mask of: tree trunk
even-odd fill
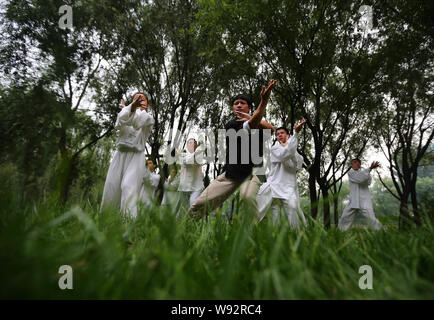
[[[412,183],[411,186],[410,194],[411,198],[413,212],[414,216],[414,220],[417,226],[421,226],[422,225],[422,221],[418,207],[417,198],[416,187],[416,183]]]
[[[399,230],[406,230],[409,228],[411,219],[409,214],[408,205],[408,194],[404,194],[401,199],[400,204],[399,223]]]
[[[316,188],[316,179],[313,173],[309,171],[309,177],[308,181],[309,185],[310,203],[310,209],[311,215],[313,219],[316,219],[318,214],[318,200]]]
[[[55,184],[55,188],[56,198],[63,207],[67,202],[69,189],[72,181],[72,176],[74,165],[74,161],[73,157],[68,153],[70,152],[60,153],[60,158],[57,165],[54,178]]]
[[[323,201],[323,207],[324,223],[324,227],[327,229],[331,228],[330,227],[330,202],[328,190],[327,186],[321,186],[321,189]]]
[[[333,203],[334,219],[334,223],[337,228],[338,225],[338,219],[339,221],[338,212],[338,203],[339,195],[338,193],[334,193],[333,196]]]
[[[206,168],[205,176],[203,181],[204,183],[204,188],[207,188],[210,183],[209,174],[210,167],[210,163],[207,163]]]

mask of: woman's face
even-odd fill
[[[195,139],[190,139],[189,141],[188,139],[187,146],[187,150],[191,153],[192,153],[196,150],[197,146],[197,143]]]

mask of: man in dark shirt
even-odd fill
[[[269,82],[267,87],[263,86],[261,92],[261,100],[259,106],[252,116],[248,115],[252,105],[250,98],[245,95],[237,95],[232,100],[233,113],[237,118],[228,122],[225,127],[226,131],[226,164],[223,173],[216,178],[202,193],[193,204],[189,210],[190,215],[194,217],[201,217],[207,212],[211,212],[220,205],[243,184],[241,197],[254,202],[259,185],[259,179],[255,176],[245,184],[242,183],[251,175],[253,166],[251,145],[250,142],[251,137],[246,131],[252,129],[268,129],[275,130],[272,125],[262,119],[265,114],[266,108],[272,89],[276,82],[276,79]],[[237,145],[232,145],[229,136],[232,136],[237,135],[236,140],[232,139]]]

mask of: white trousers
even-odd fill
[[[280,222],[280,214],[281,212],[285,215],[289,222],[291,228],[296,229],[300,228],[299,214],[303,224],[307,224],[303,212],[299,208],[295,189],[290,191],[288,199],[273,198],[271,193],[271,189],[269,186],[258,195],[257,199],[260,222],[264,217],[271,207],[272,213],[273,222],[278,225]]]
[[[161,204],[163,206],[170,206],[175,209],[178,204],[180,195],[178,191],[172,191],[166,190],[164,193],[163,198]]]
[[[146,206],[151,206],[153,203],[155,196],[157,188],[154,187],[147,184],[147,182],[144,183],[143,182],[139,193],[139,200]]]
[[[356,216],[357,211],[360,210],[364,216],[368,219],[369,223],[369,226],[376,230],[377,230],[381,229],[382,225],[376,217],[374,212],[372,208],[352,208],[348,204],[344,209],[344,210],[341,216],[338,224],[338,228],[343,231],[348,230],[351,226],[353,223]]]
[[[110,164],[105,182],[101,206],[101,211],[110,206],[118,208],[120,206],[121,211],[129,214],[133,217],[137,217],[137,203],[139,199],[139,195],[142,184],[144,174],[145,162],[144,163],[145,158],[142,152],[122,152],[117,150]]]

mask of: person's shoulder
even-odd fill
[[[278,142],[276,142],[271,148],[271,150],[275,150],[281,148],[282,147],[280,143]]]
[[[234,128],[232,129],[238,129],[240,127],[240,123],[242,127],[242,122],[236,121],[236,119],[231,119],[233,120],[228,121],[225,126],[226,131],[228,129]]]

